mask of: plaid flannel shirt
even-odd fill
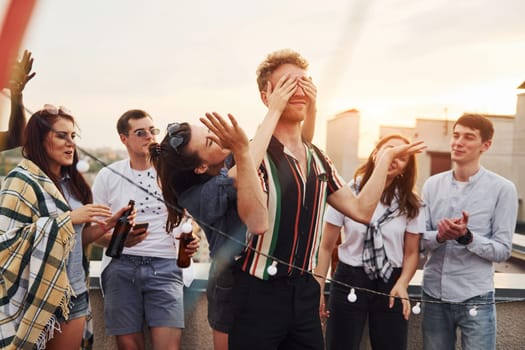
[[[55,311],[60,307],[66,320],[69,313],[69,303],[72,292],[67,276],[66,260],[74,242],[74,230],[71,222],[69,206],[56,186],[34,163],[28,160],[24,160],[4,178],[0,195],[0,349],[42,349],[58,327]],[[86,344],[91,344],[92,334],[88,334],[89,339]]]

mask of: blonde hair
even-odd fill
[[[307,69],[309,65],[308,61],[304,58],[297,52],[293,50],[289,49],[284,49],[276,51],[269,54],[264,61],[260,63],[258,67],[256,72],[257,76],[257,82],[259,91],[263,91],[266,87],[270,75],[279,67],[284,64],[291,64],[305,70]]]

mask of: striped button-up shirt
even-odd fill
[[[273,136],[261,166],[268,195],[268,205],[270,221],[270,228],[264,235],[250,236],[248,242],[249,248],[245,250],[239,262],[243,271],[264,280],[269,279],[267,267],[271,265],[274,257],[285,263],[277,263],[277,274],[271,278],[288,276],[301,274],[305,271],[310,271],[314,268],[322,231],[322,222],[327,196],[344,186],[344,182],[327,156],[310,144],[305,145],[307,153],[307,173],[303,175],[299,161]]]

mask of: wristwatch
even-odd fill
[[[467,228],[467,230],[466,234],[456,239],[456,240],[459,244],[466,245],[467,245],[472,242],[473,239],[473,235],[471,231]]]

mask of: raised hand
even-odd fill
[[[11,90],[11,94],[21,94],[26,84],[30,80],[35,76],[35,72],[31,73],[33,63],[33,59],[31,56],[31,51],[25,50],[22,57],[20,61],[16,61],[13,65],[11,74],[11,78],[9,81],[9,89]]]
[[[313,82],[311,77],[302,77],[297,80],[299,87],[303,89],[303,90],[309,99],[308,109],[307,113],[310,115],[314,114],[314,117],[317,110],[316,104],[317,92],[317,88]]]
[[[285,108],[290,98],[295,92],[299,86],[298,80],[290,78],[291,77],[287,74],[283,75],[277,83],[275,87],[273,87],[270,81],[268,81],[266,90],[267,104],[269,110],[275,110],[281,113]]]
[[[249,149],[249,141],[243,129],[239,125],[235,118],[230,114],[228,114],[230,122],[229,124],[220,114],[215,112],[211,113],[206,113],[206,118],[200,118],[200,121],[210,130],[213,135],[208,136],[208,138],[222,147],[230,150],[235,154],[240,151],[244,151]]]
[[[394,159],[398,157],[402,157],[420,153],[427,148],[427,147],[422,140],[412,142],[408,144],[404,144],[389,148],[386,148],[383,153],[383,156],[387,155],[392,158],[389,159]]]
[[[301,77],[298,81],[299,87],[302,88],[308,98],[307,111],[306,116],[302,125],[302,135],[305,140],[311,142],[314,136],[316,116],[317,109],[316,105],[317,89],[313,82],[311,78]]]

